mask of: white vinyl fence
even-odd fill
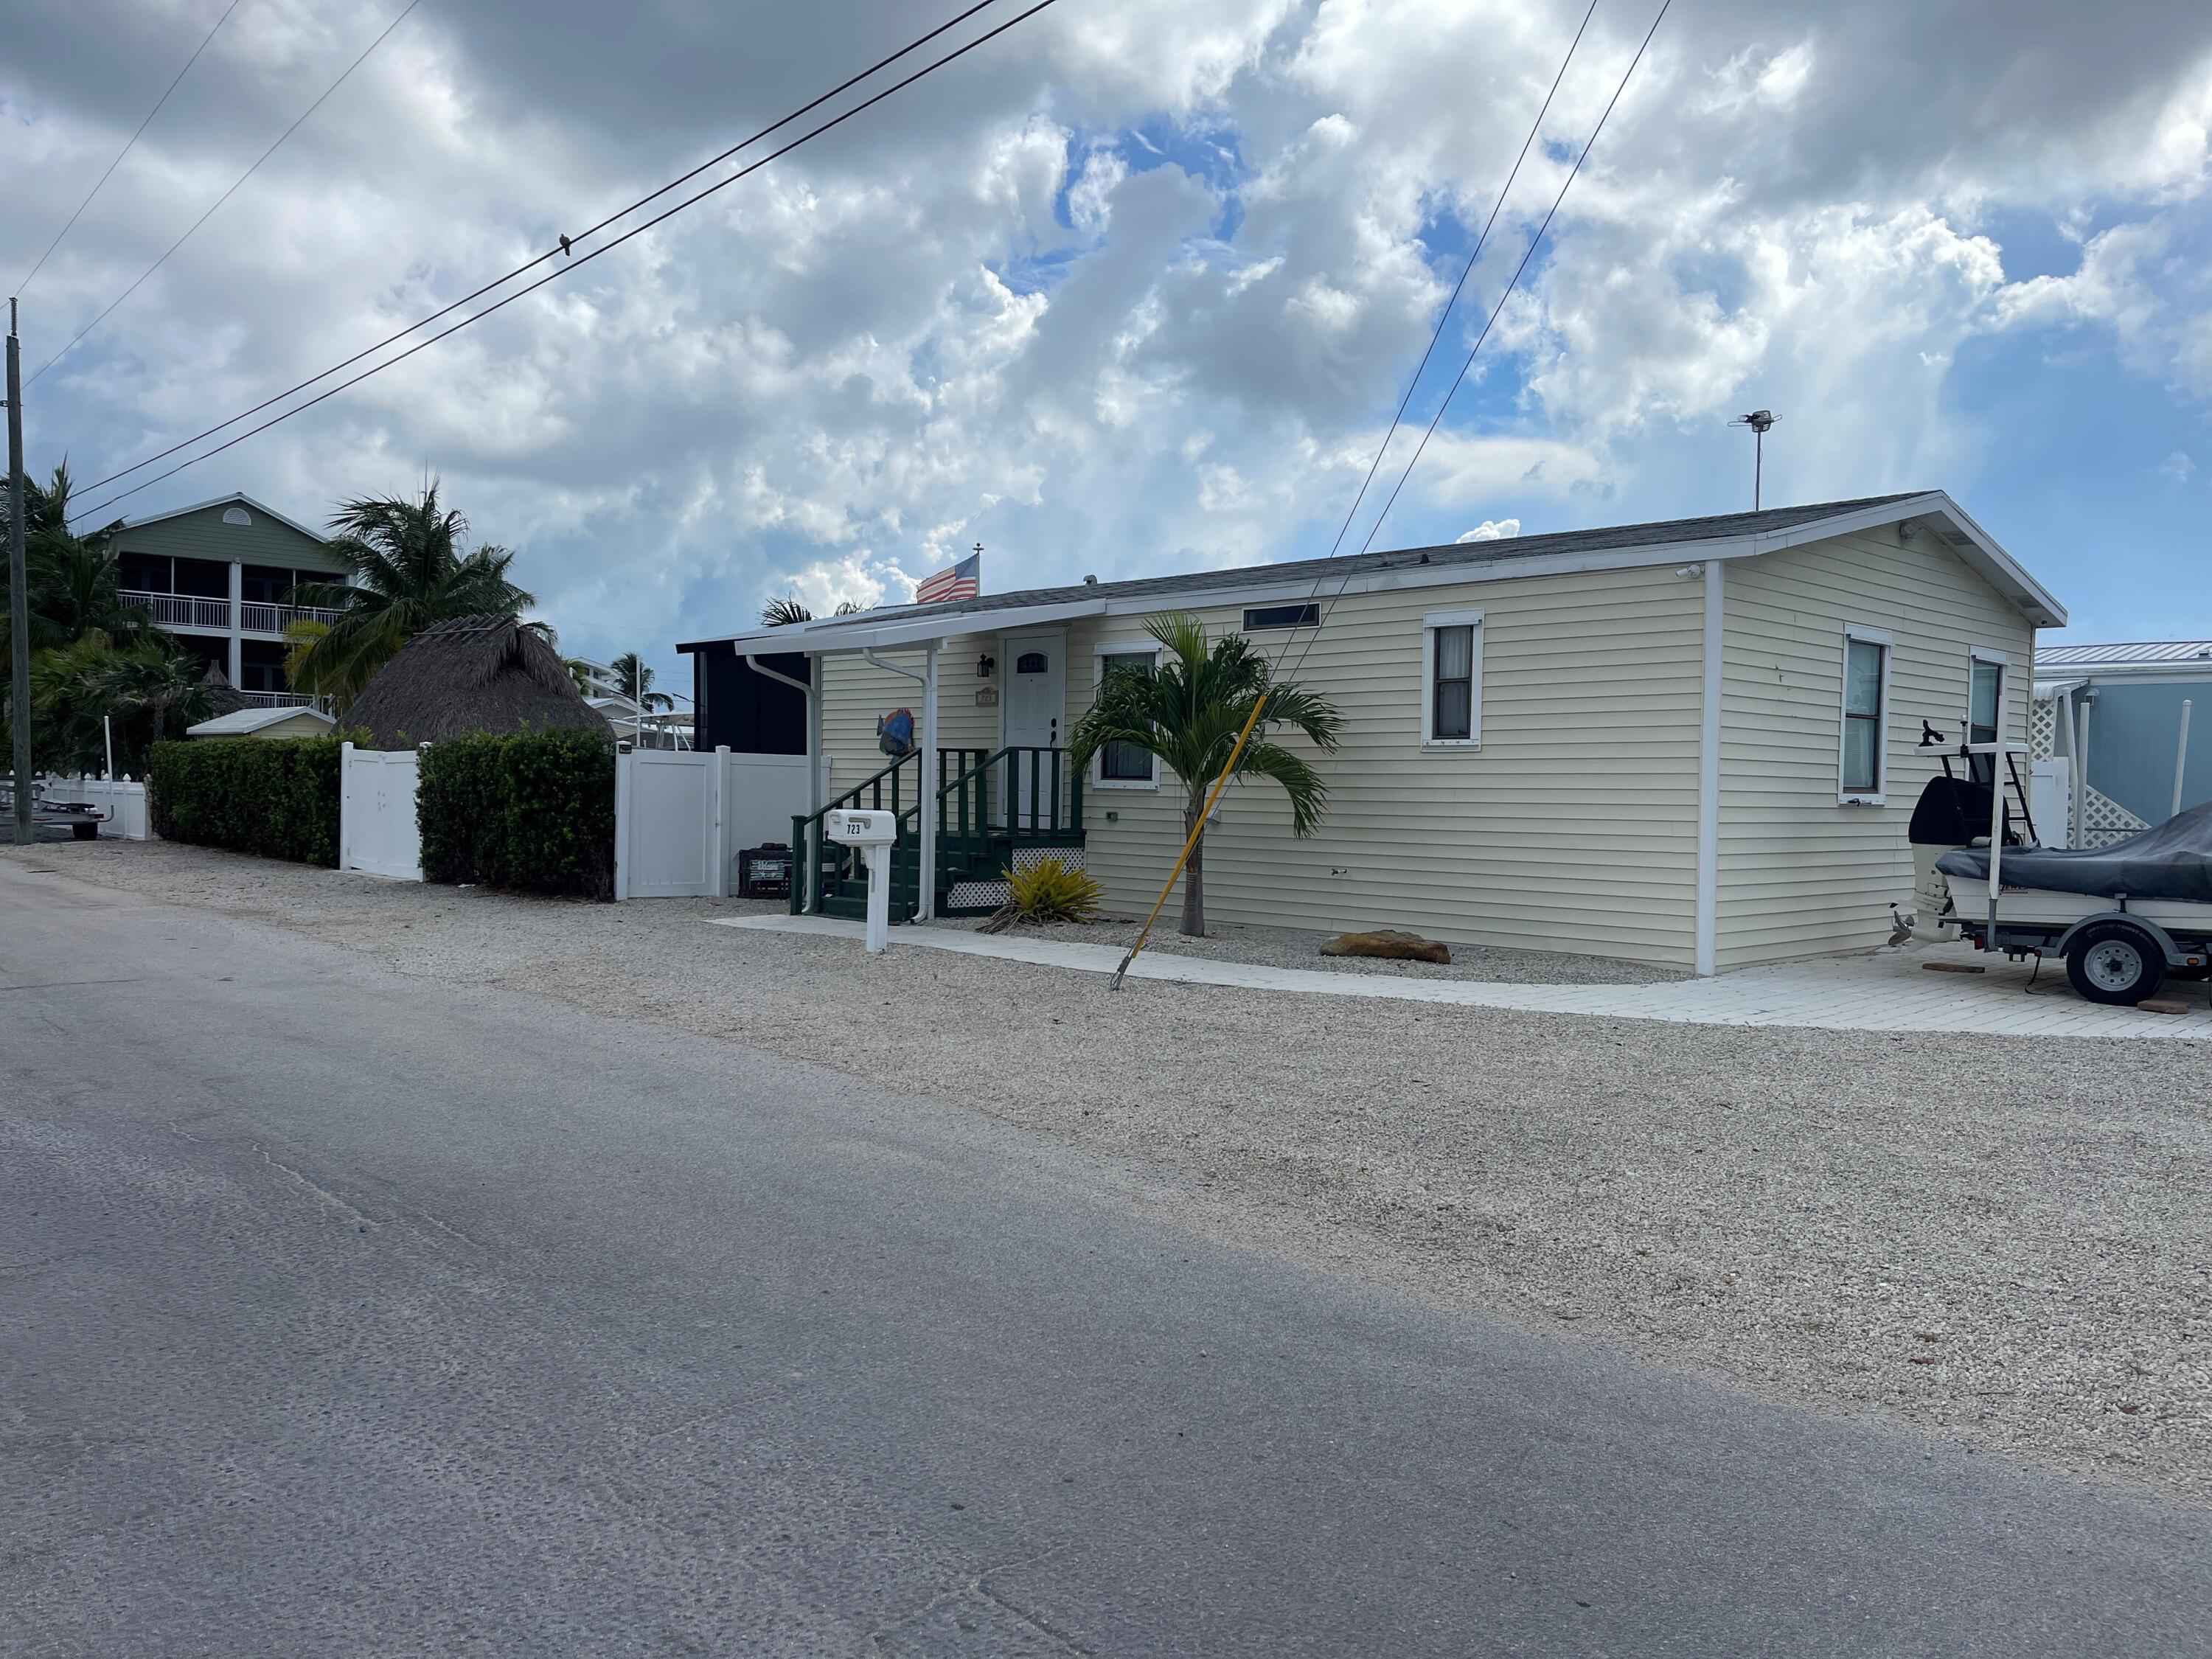
[[[44,792],[49,800],[87,803],[106,816],[97,831],[100,837],[138,841],[158,839],[151,831],[144,783],[125,778],[117,780],[88,776],[62,776],[50,779]]]
[[[385,751],[359,749],[349,742],[342,746],[339,866],[403,880],[422,881],[416,801],[419,757],[416,751]]]
[[[634,749],[617,757],[615,897],[619,900],[684,896],[729,896],[736,887],[736,854],[744,848],[788,840],[792,817],[809,810],[805,757],[741,754],[719,748],[711,752]]]

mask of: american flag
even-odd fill
[[[915,588],[915,603],[924,604],[980,597],[980,562],[981,549],[978,547],[975,552],[955,564],[923,579]]]

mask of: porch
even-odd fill
[[[1084,781],[1061,747],[1009,746],[994,750],[959,747],[936,750],[936,786],[927,801],[920,799],[924,751],[917,748],[806,816],[793,816],[792,843],[795,854],[789,912],[857,919],[866,913],[866,877],[857,850],[827,840],[822,830],[827,811],[845,808],[889,811],[896,815],[899,834],[890,855],[890,911],[895,920],[988,915],[1006,897],[1006,873],[1049,856],[1079,866],[1084,862]],[[926,896],[921,873],[926,867],[935,872]]]

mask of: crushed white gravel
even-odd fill
[[[1232,1208],[1273,1215],[1270,1244],[1451,1304],[1618,1345],[1752,1395],[1944,1436],[1978,1449],[2197,1503],[2212,1502],[2212,1057],[2205,1044],[1894,1035],[1668,1024],[1134,981],[1112,993],[1099,976],[930,951],[865,957],[850,941],[701,926],[707,918],[771,907],[697,901],[595,906],[375,880],[164,844],[97,842],[0,852],[98,884],[295,930],[416,975],[502,986],[836,1066],[1097,1147],[1194,1171]]]

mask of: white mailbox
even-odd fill
[[[866,925],[866,947],[871,953],[880,953],[888,947],[889,856],[897,835],[896,815],[889,811],[837,809],[823,814],[823,832],[830,842],[859,848],[867,872],[868,888]]]
[[[888,846],[896,840],[896,816],[889,811],[840,809],[829,811],[824,817],[824,832],[830,840],[842,844],[861,847]]]

